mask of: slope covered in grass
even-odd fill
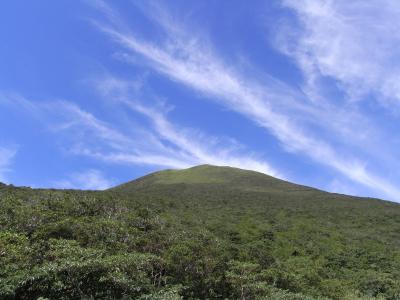
[[[238,188],[242,190],[246,190],[263,191],[267,192],[273,190],[282,191],[312,190],[311,188],[298,185],[281,180],[258,172],[229,167],[220,167],[209,165],[201,165],[192,168],[181,170],[166,170],[154,173],[149,175],[113,188],[113,190],[125,191],[134,190],[144,186],[165,185],[181,184],[194,185],[200,185],[213,186],[218,185],[228,189],[233,188]]]
[[[205,165],[183,170],[168,170],[154,173],[106,191],[38,190],[0,185],[0,299],[35,299],[42,297],[53,299],[305,299],[400,299],[400,205],[391,202],[333,194],[289,183],[260,173],[232,168]]]

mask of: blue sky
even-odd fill
[[[400,110],[400,34],[399,29],[400,3],[392,0],[319,1],[297,0],[252,1],[251,5],[242,1],[81,1],[53,0],[31,1],[15,0],[1,3],[0,21],[0,181],[26,186],[43,187],[103,189],[154,171],[167,168],[183,168],[201,164],[227,165],[260,171],[280,178],[330,191],[400,201]]]

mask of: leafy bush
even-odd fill
[[[107,191],[39,190],[0,185],[0,299],[170,299],[220,299],[345,300],[400,299],[400,205],[387,202],[331,194],[292,184],[257,173],[225,168],[203,167],[184,171],[160,172]]]

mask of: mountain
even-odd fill
[[[151,187],[155,185],[172,185],[176,184],[213,186],[218,185],[228,189],[232,188],[237,189],[253,191],[285,191],[312,190],[311,188],[298,185],[275,178],[262,173],[230,167],[207,165],[202,165],[181,170],[166,170],[154,173],[129,182],[113,188],[115,190],[126,191],[139,189],[145,187]]]
[[[204,165],[182,170],[167,170],[154,173],[104,191],[90,191],[19,188],[0,184],[0,299],[116,299],[400,299],[400,205],[387,201],[334,194],[280,180],[261,173],[234,168]]]

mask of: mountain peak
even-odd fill
[[[158,172],[154,174],[158,179],[158,183],[165,183],[163,184],[172,183],[225,183],[230,182],[235,179],[252,175],[253,176],[269,176],[264,174],[253,171],[247,170],[226,166],[219,166],[204,164],[185,169],[175,170],[166,170]]]
[[[226,166],[218,166],[206,164],[183,169],[172,169],[159,171],[115,187],[114,189],[127,190],[138,187],[142,188],[146,186],[183,184],[188,185],[222,185],[226,188],[232,188],[246,190],[260,190],[264,191],[275,190],[309,190],[310,188],[291,183],[259,172]]]

